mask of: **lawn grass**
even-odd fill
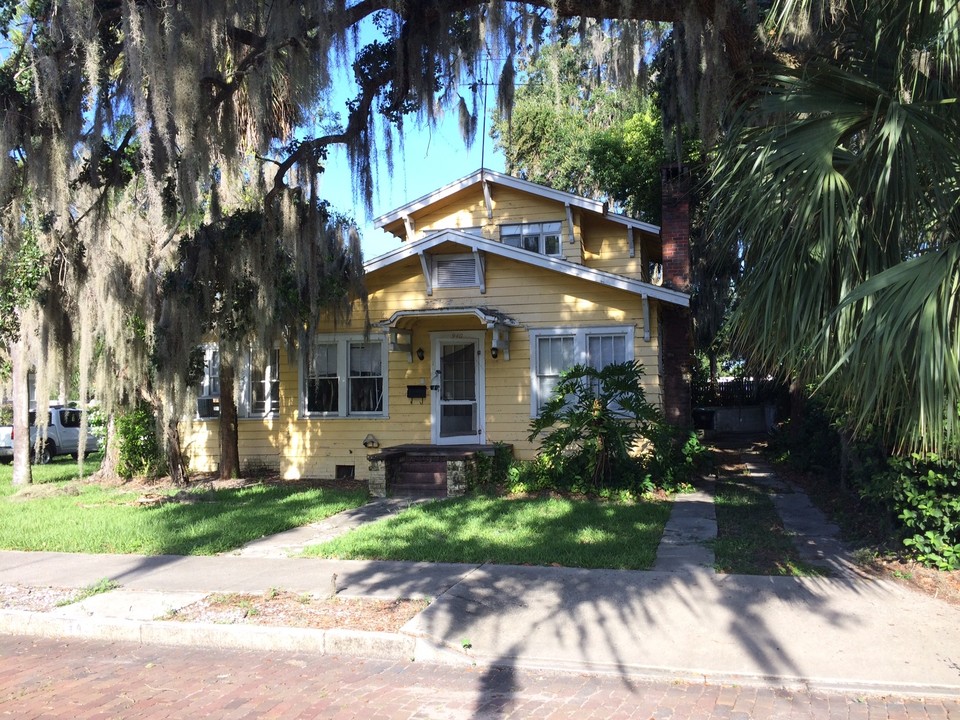
[[[770,497],[758,488],[734,482],[723,482],[716,487],[715,502],[718,535],[713,544],[715,555],[715,566],[718,572],[735,574],[791,576],[814,576],[827,574],[825,570],[802,561],[796,548],[786,531]]]
[[[67,552],[208,555],[231,550],[257,538],[316,521],[363,503],[367,496],[361,491],[350,492],[282,484],[261,484],[211,491],[189,490],[182,497],[187,500],[146,506],[137,503],[138,493],[79,482],[46,482],[17,493],[11,484],[9,467],[5,467],[6,475],[0,475],[0,548],[12,550],[35,550]],[[60,466],[59,461],[42,469]],[[64,460],[75,469],[76,462]],[[172,495],[172,490],[159,492]]]
[[[438,562],[549,565],[589,568],[646,569],[653,565],[663,529],[670,512],[670,503],[657,501],[618,503],[553,498],[545,499],[512,499],[482,496],[463,498],[415,506],[393,517],[355,530],[342,537],[306,549],[304,555],[348,559],[376,559]]]
[[[54,459],[51,463],[44,465],[32,464],[32,477],[34,484],[41,484],[61,482],[77,479],[81,476],[77,460],[65,456],[61,456]],[[86,454],[81,472],[83,477],[89,477],[99,469],[102,459],[102,452]],[[0,463],[0,486],[9,485],[12,481],[13,467],[12,463]]]

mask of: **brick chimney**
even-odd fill
[[[690,292],[690,178],[688,170],[680,164],[670,164],[661,167],[662,194],[662,210],[661,233],[663,281],[664,286],[683,292]]]
[[[692,427],[691,402],[691,369],[693,346],[692,319],[688,308],[668,303],[660,303],[662,369],[661,382],[664,416],[670,424],[682,427]],[[690,201],[691,185],[689,171],[679,163],[661,167],[662,193],[662,213],[661,230],[663,286],[689,294],[691,288],[690,271]]]

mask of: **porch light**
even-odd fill
[[[506,360],[510,360],[510,347],[509,332],[510,328],[506,325],[501,323],[495,323],[492,328],[491,357],[496,359],[499,355],[502,351]]]

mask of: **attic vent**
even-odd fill
[[[451,255],[447,256],[434,256],[434,287],[445,288],[474,287],[478,285],[476,263],[473,255]]]

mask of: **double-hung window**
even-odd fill
[[[203,376],[197,389],[197,414],[201,419],[218,418],[220,414],[220,359],[219,350],[216,344],[211,343],[203,346]]]
[[[560,375],[574,365],[581,364],[600,369],[608,365],[633,360],[634,327],[629,326],[598,328],[561,328],[535,329],[530,331],[531,353],[531,413],[537,417],[559,381]]]
[[[381,341],[364,341],[359,338],[342,338],[318,336],[305,354],[303,372],[303,411],[306,416],[329,416],[334,417],[386,415],[386,365],[385,344]]]
[[[501,240],[504,244],[524,249],[536,253],[552,256],[561,256],[561,222],[545,222],[516,225],[505,225],[500,228]]]
[[[279,370],[280,352],[279,348],[273,348],[259,361],[252,351],[247,354],[242,382],[241,403],[241,414],[248,417],[267,417],[279,415],[280,408],[279,387]]]

